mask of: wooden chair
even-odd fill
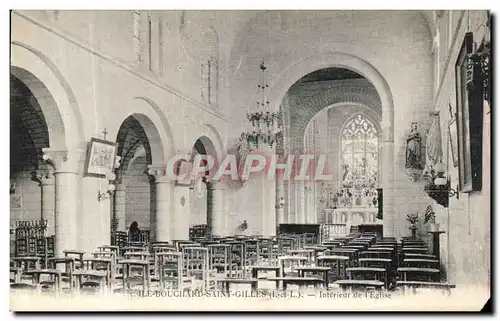
[[[258,257],[258,265],[262,264],[275,265],[277,264],[278,251],[275,250],[273,240],[270,238],[258,238],[259,245],[257,249],[258,251],[257,255]]]
[[[119,257],[123,257],[125,253],[130,252],[146,252],[147,250],[147,248],[146,247],[138,246],[127,246],[119,249]]]
[[[450,296],[451,292],[451,289],[457,287],[453,284],[442,282],[432,282],[412,281],[397,281],[395,286],[405,294],[409,289],[415,294],[417,293],[417,289],[427,288],[428,289],[438,290],[443,292]]]
[[[81,293],[88,288],[95,289],[99,290],[101,294],[106,294],[109,288],[111,283],[109,274],[105,271],[91,270],[81,269],[76,271],[71,275],[74,279],[75,287],[76,291]],[[90,280],[98,280],[96,281],[88,281]]]
[[[278,252],[279,256],[282,256],[286,254],[289,250],[294,249],[294,242],[295,242],[294,238],[281,236],[277,238],[278,246]]]
[[[438,260],[427,259],[413,258],[406,258],[408,259],[403,259],[403,263],[405,267],[430,268],[439,269],[440,265]]]
[[[349,265],[350,258],[348,256],[336,255],[326,255],[317,257],[318,267],[329,267],[330,269],[328,276],[329,280],[333,280],[344,279],[346,278],[346,270]]]
[[[426,254],[428,251],[428,249],[423,247],[403,247],[402,249],[402,253],[409,253]]]
[[[403,255],[403,259],[407,258],[412,259],[424,259],[435,260],[438,258],[434,255],[430,254],[410,253],[404,253]]]
[[[325,252],[325,255],[328,255],[346,256],[350,259],[346,263],[349,267],[353,267],[357,265],[360,250],[356,248],[346,248],[342,247],[340,248],[335,248],[331,250]]]
[[[311,266],[307,266],[305,267],[297,267],[296,269],[298,272],[298,277],[302,277],[303,278],[307,276],[317,278],[319,278],[323,280],[323,285],[326,290],[328,289],[329,280],[329,276],[331,269],[329,266],[317,266],[315,267]]]
[[[245,243],[245,251],[246,253],[245,258],[245,267],[259,264],[259,241],[256,239],[248,239],[244,241]]]
[[[376,289],[380,289],[384,286],[384,282],[373,280],[338,280],[334,283],[337,284],[341,289],[349,291],[361,289],[362,290]]]
[[[179,246],[182,244],[194,244],[195,242],[191,240],[173,240],[172,242],[173,246],[175,246],[179,252],[181,250]]]
[[[281,268],[281,276],[285,277],[285,276],[289,275],[292,276],[295,267],[300,267],[305,266],[305,264],[308,260],[308,258],[303,256],[282,256],[278,257],[278,264]]]
[[[386,269],[382,268],[359,267],[346,268],[349,280],[370,280],[383,281],[386,289],[389,289],[389,280]]]
[[[73,274],[75,270],[76,264],[76,259],[72,257],[61,257],[57,258],[53,257],[48,259],[48,269],[54,270],[58,269],[58,265],[63,265],[63,269],[60,276],[60,288],[62,291],[62,284],[66,282],[69,286],[69,290],[74,290]],[[49,281],[41,285],[50,285],[54,284],[54,281]]]
[[[294,250],[289,250],[287,254],[289,255],[296,256],[302,256],[307,258],[307,260],[305,263],[305,264],[310,265],[316,262],[315,251],[311,249],[292,249]]]
[[[283,290],[287,290],[288,286],[291,285],[296,285],[299,287],[299,291],[311,285],[315,287],[315,288],[322,284],[324,284],[325,280],[321,278],[307,277],[292,277],[288,276],[290,277],[283,277],[271,278],[268,280],[273,281],[279,283],[281,282]]]
[[[360,258],[359,261],[361,267],[374,268],[382,268],[386,270],[387,279],[389,280],[388,284],[393,284],[394,282],[393,281],[395,277],[395,274],[393,268],[393,260],[388,258]]]
[[[114,292],[115,286],[116,267],[117,263],[114,257],[114,253],[110,252],[108,257],[98,254],[94,254],[94,257],[83,257],[83,264],[81,269],[82,273],[77,273],[77,278],[81,288],[89,288],[100,289],[102,294],[108,289],[103,289],[104,286]]]
[[[368,249],[367,251],[360,252],[359,254],[359,258],[381,258],[388,259],[392,260],[393,258],[393,253],[394,252],[385,250],[371,249],[373,250]]]
[[[10,274],[14,273],[13,277],[10,277],[10,283],[21,283],[22,269],[18,267],[10,267]]]
[[[230,285],[233,284],[250,284],[251,288],[254,292],[257,288],[258,280],[253,278],[246,278],[242,279],[238,278],[227,278],[225,279],[217,279],[216,281],[218,285],[219,283],[221,287],[229,297],[230,293]]]
[[[183,270],[182,272],[183,265],[183,257],[181,252],[158,252],[155,254],[157,267],[159,285],[161,289],[170,289],[183,290],[184,288]]]
[[[52,291],[56,294],[56,298],[58,296],[61,290],[61,271],[53,269],[36,269],[34,270],[25,271],[24,274],[29,275],[33,277],[34,284],[38,286],[34,287],[41,290],[43,289]],[[41,281],[41,276],[47,276],[50,281]],[[43,286],[43,283],[48,283],[53,282],[51,287],[47,287]]]
[[[21,268],[23,272],[24,271],[35,269],[40,269],[41,265],[40,263],[41,259],[40,257],[15,257],[11,259],[14,263],[14,267],[16,267]]]
[[[306,250],[314,250],[313,257],[316,262],[315,263],[317,264],[317,261],[316,261],[317,257],[324,254],[328,249],[327,247],[321,246],[308,246],[303,248]]]
[[[123,259],[118,261],[118,264],[122,266],[123,275],[122,282],[122,289],[124,294],[127,294],[129,290],[137,286],[138,285],[142,285],[142,291],[148,291],[150,287],[150,260]],[[140,269],[142,273],[140,276],[132,274],[134,269]]]
[[[82,265],[82,260],[85,253],[85,252],[74,250],[66,250],[64,251],[63,252],[65,257],[67,257],[74,258],[75,264],[75,269],[79,269]]]
[[[231,258],[232,262],[231,263],[235,265],[237,270],[236,274],[243,277],[245,276],[246,268],[246,246],[245,242],[239,241],[233,241],[231,242],[225,243],[231,246]]]
[[[119,275],[120,279],[122,276],[119,272],[119,266],[117,263],[118,259],[117,256],[117,252],[113,251],[99,251],[95,252],[91,252],[95,259],[96,258],[101,259],[111,260],[111,264],[110,277],[111,280],[115,280]]]
[[[210,283],[209,276],[209,262],[208,249],[201,247],[185,247],[182,249],[183,267],[183,277],[190,281],[192,289],[208,290],[213,284]]]
[[[413,281],[434,282],[440,282],[440,273],[439,269],[426,268],[408,267],[401,267],[397,269],[399,276],[399,281]]]
[[[209,255],[209,270],[215,270],[225,278],[232,277],[233,273],[237,266],[232,263],[231,252],[231,245],[227,244],[212,244],[208,245]]]

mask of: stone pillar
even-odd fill
[[[289,223],[290,219],[290,204],[291,200],[290,193],[291,185],[289,184],[289,180],[282,182],[283,191],[283,195],[285,203],[283,209],[283,214],[281,223],[285,224]]]
[[[395,216],[394,207],[394,178],[394,143],[391,141],[383,142],[382,153],[382,184],[381,184],[383,191],[383,233],[384,237],[395,237],[394,224],[394,214]]]
[[[305,213],[306,209],[305,196],[305,186],[306,186],[303,181],[295,181],[296,195],[296,216],[295,223],[298,224],[304,224],[306,221],[306,217]]]
[[[173,189],[173,212],[174,224],[173,222],[174,230],[173,235],[175,240],[189,240],[190,207],[189,204],[190,200],[189,186],[176,185]]]
[[[39,182],[41,189],[41,220],[47,220],[47,229],[45,233],[46,236],[51,236],[55,234],[55,189],[53,171],[51,170],[40,170],[35,172],[35,180]]]
[[[212,235],[221,236],[228,234],[226,226],[227,222],[227,212],[225,198],[226,185],[222,183],[207,182],[207,223],[211,227],[211,231]]]
[[[148,174],[154,179],[154,183],[156,187],[155,200],[155,216],[156,220],[155,225],[155,239],[160,242],[171,241],[174,239],[173,231],[174,225],[173,226],[172,195],[172,186],[173,182],[165,175],[164,166],[149,165]]]
[[[213,197],[214,191],[214,185],[211,181],[206,183],[207,196],[206,200],[207,204],[206,209],[206,223],[208,227],[208,232],[207,230],[208,235],[212,235],[213,233],[213,229],[214,217],[213,213],[214,207],[214,201]]]
[[[59,150],[44,148],[43,151],[45,160],[54,168],[55,188],[55,256],[62,256],[64,249],[77,249],[77,221],[80,205],[80,201],[78,193],[79,189],[80,176],[78,172],[78,167],[81,156],[81,151]]]
[[[261,185],[262,187],[261,191],[262,193],[262,233],[264,237],[267,237],[276,235],[276,184],[275,180],[269,180],[266,175],[262,175]]]
[[[286,223],[285,216],[285,204],[280,204],[282,198],[285,202],[285,189],[284,184],[282,180],[276,180],[276,205],[275,203],[276,209],[276,224],[277,232],[279,229],[279,224],[283,224]]]
[[[126,218],[126,186],[122,181],[117,182],[114,194],[114,218],[116,218],[118,222],[117,231],[127,231]]]

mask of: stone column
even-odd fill
[[[206,203],[207,201],[206,212],[206,220],[208,228],[208,232],[207,230],[208,235],[212,235],[213,233],[213,229],[214,217],[213,213],[214,207],[214,201],[213,197],[214,191],[214,185],[211,181],[206,183],[207,196]]]
[[[282,182],[283,191],[283,195],[285,203],[283,209],[283,214],[281,223],[285,224],[289,223],[290,219],[290,204],[291,200],[290,193],[290,187],[289,180]]]
[[[285,189],[284,184],[282,180],[276,180],[276,226],[278,231],[279,225],[279,224],[283,224],[286,223],[285,216],[285,205],[284,203],[282,207],[280,204],[282,198],[284,202],[285,200]]]
[[[394,186],[393,188],[394,180],[394,143],[391,141],[383,142],[382,153],[382,184],[381,184],[383,191],[383,233],[384,237],[395,237],[394,224]]]
[[[176,185],[173,189],[173,200],[174,224],[173,222],[174,230],[173,234],[175,240],[189,240],[190,207],[189,204],[190,200],[189,186]]]
[[[55,188],[55,256],[62,255],[65,249],[77,249],[77,221],[80,204],[79,194],[78,196],[80,177],[78,167],[81,156],[81,151],[63,150],[58,150],[47,148],[43,148],[44,159],[54,168]]]
[[[126,185],[120,181],[116,183],[114,195],[114,217],[118,220],[118,224],[117,231],[127,231],[126,218]]]
[[[296,195],[296,218],[295,223],[298,224],[304,224],[306,221],[306,217],[305,212],[306,208],[305,199],[305,186],[306,186],[303,181],[295,181]]]
[[[212,235],[223,236],[227,234],[226,230],[227,212],[225,198],[226,185],[222,183],[208,182],[207,185],[207,222],[210,226]]]
[[[172,241],[173,237],[173,231],[172,192],[172,183],[165,174],[164,166],[149,165],[148,173],[154,180],[156,187],[155,202],[156,200],[155,215],[156,220],[155,231],[156,241],[163,242],[168,241]]]
[[[47,220],[47,229],[45,233],[46,236],[50,236],[54,235],[55,231],[55,189],[53,171],[51,170],[40,170],[35,172],[35,180],[39,182],[41,189],[41,220]]]

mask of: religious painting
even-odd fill
[[[117,147],[116,143],[95,138],[92,138],[88,145],[87,151],[87,155],[85,167],[85,176],[96,177],[101,178],[105,178],[107,173],[112,173],[114,170],[116,159],[116,155]]]
[[[482,134],[483,112],[483,86],[473,85],[478,69],[472,58],[473,44],[473,37],[471,31],[465,35],[460,52],[457,58],[455,67],[456,85],[456,102],[457,110],[456,119],[457,141],[459,176],[459,188],[461,192],[465,192],[480,191],[482,187]]]

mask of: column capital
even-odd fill
[[[36,170],[31,173],[32,175],[32,179],[40,184],[40,186],[47,185],[54,185],[54,180],[53,171],[51,170]]]
[[[150,177],[154,183],[174,183],[175,181],[169,178],[166,174],[166,167],[163,165],[148,165],[148,168],[147,173]]]
[[[81,149],[64,149],[42,148],[43,156],[43,160],[49,164],[54,170],[55,174],[62,172],[66,172],[79,173],[79,162],[83,157],[84,151]]]

